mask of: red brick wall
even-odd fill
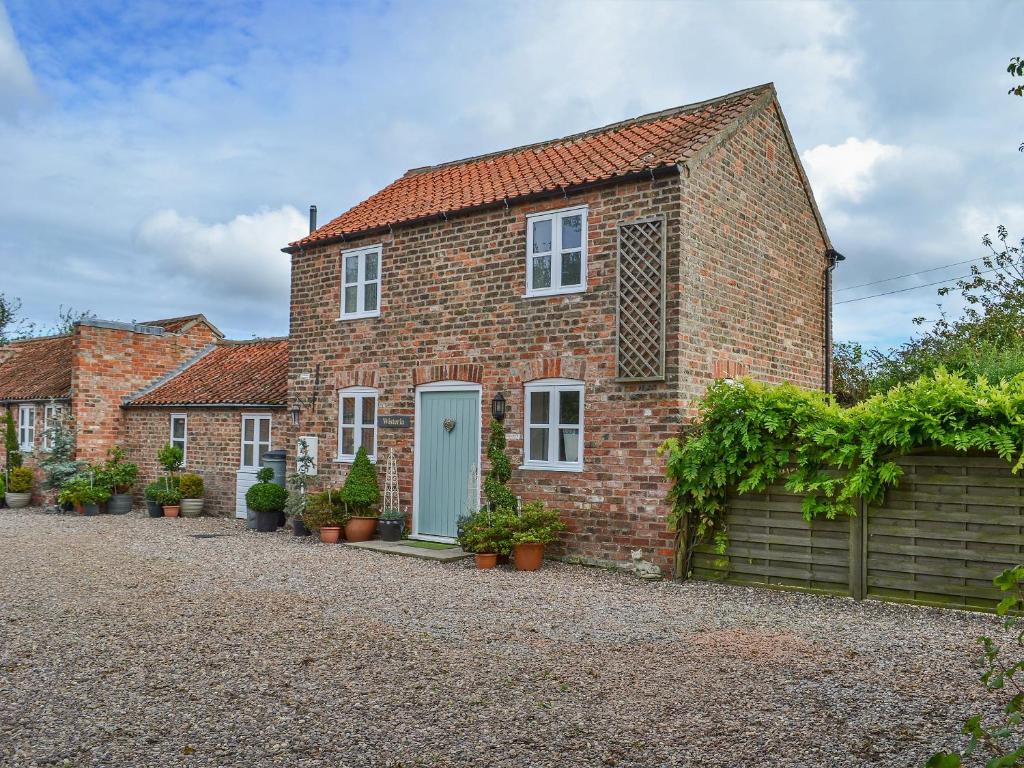
[[[136,488],[136,495],[140,500],[144,486],[162,474],[156,459],[157,451],[169,442],[171,414],[187,413],[188,451],[186,471],[198,474],[204,478],[205,492],[204,513],[214,515],[230,516],[234,514],[236,473],[240,464],[241,418],[244,413],[270,413],[272,449],[287,447],[285,425],[287,417],[283,409],[141,408],[125,408],[125,426],[127,449],[132,461],[140,465],[140,480]]]
[[[6,471],[6,417],[9,412],[14,420],[16,436],[18,432],[18,424],[20,405],[34,405],[36,409],[36,425],[33,450],[29,452],[23,452],[23,465],[35,469],[36,483],[34,490],[33,503],[47,503],[53,500],[54,493],[43,488],[44,476],[39,464],[47,455],[44,445],[45,417],[45,408],[52,402],[47,400],[30,403],[17,403],[0,407],[0,466]],[[67,409],[69,405],[68,401],[57,400],[53,402]]]
[[[290,358],[290,400],[305,402],[298,433],[319,435],[321,481],[341,482],[348,468],[331,461],[337,450],[338,388],[370,384],[379,390],[379,413],[414,415],[414,383],[454,374],[424,370],[437,365],[465,366],[457,376],[481,379],[485,422],[491,398],[500,391],[508,398],[508,451],[517,469],[523,458],[523,383],[544,375],[585,380],[585,471],[577,473],[515,469],[512,486],[525,500],[542,499],[562,512],[570,528],[563,538],[564,553],[594,561],[624,561],[635,547],[667,567],[672,553],[672,536],[666,529],[664,466],[655,448],[678,430],[692,399],[703,391],[722,358],[760,378],[820,386],[822,370],[821,272],[825,252],[776,117],[770,112],[750,123],[688,175],[624,184],[559,199],[459,217],[309,251],[293,257]],[[661,383],[624,384],[615,381],[615,280],[617,225],[657,213],[666,218],[669,293],[667,308],[671,333],[667,347],[667,380]],[[583,294],[525,299],[526,214],[588,203],[588,290]],[[339,321],[340,251],[382,242],[381,318]],[[380,429],[378,454],[396,449],[403,507],[412,508],[413,430]],[[321,365],[315,414],[310,406],[316,365]]]
[[[83,324],[76,326],[72,389],[73,409],[78,429],[77,448],[79,458],[89,461],[105,459],[108,448],[124,440],[121,403],[124,396],[136,392],[185,362],[216,339],[213,333],[205,324],[199,323],[182,335],[167,334],[156,335]]]

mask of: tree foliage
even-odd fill
[[[485,496],[492,510],[507,509],[515,509],[517,505],[515,494],[506,486],[512,475],[511,463],[506,453],[507,446],[504,427],[499,421],[492,419],[490,426],[490,434],[487,447],[487,456],[490,468],[483,482]]]
[[[347,476],[341,492],[341,499],[351,510],[354,516],[371,516],[372,508],[380,502],[380,492],[376,472],[368,457],[365,448],[361,447],[357,453],[353,464]]]
[[[58,490],[79,473],[85,464],[75,460],[76,437],[71,418],[64,408],[55,408],[55,417],[48,425],[43,435],[51,447],[39,464],[44,473],[44,486],[51,490]]]
[[[9,410],[5,417],[5,436],[6,468],[10,470],[21,466],[23,459],[18,440],[18,436],[13,414]]]
[[[678,533],[687,573],[693,546],[714,537],[720,551],[725,549],[724,513],[728,492],[758,492],[782,482],[790,492],[803,496],[802,510],[806,519],[856,514],[853,500],[859,497],[876,504],[903,473],[893,459],[921,447],[997,453],[1019,471],[1024,461],[1024,374],[992,384],[984,378],[975,381],[941,370],[875,396],[851,408],[842,408],[826,395],[787,384],[771,386],[744,379],[734,383],[719,382],[711,386],[701,402],[699,421],[686,435],[666,441],[660,449],[667,457],[667,473],[670,480],[670,523]]]

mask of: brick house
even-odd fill
[[[200,314],[185,317],[139,323],[126,323],[89,319],[77,322],[70,334],[15,341],[0,347],[0,407],[11,413],[17,426],[18,438],[27,465],[34,466],[47,448],[48,429],[61,412],[73,419],[77,434],[77,458],[93,462],[104,460],[111,445],[124,444],[126,438],[120,405],[122,398],[182,364],[221,337],[221,333]]]
[[[402,495],[415,537],[447,541],[455,534],[457,517],[480,498],[469,482],[474,466],[486,473],[483,446],[493,398],[500,393],[507,403],[506,429],[514,471],[513,490],[527,500],[540,499],[562,511],[570,529],[563,538],[565,555],[593,563],[622,562],[635,547],[666,565],[674,549],[664,521],[666,484],[657,447],[693,415],[693,402],[715,378],[745,374],[767,381],[822,388],[827,373],[827,270],[831,245],[771,83],[701,103],[656,113],[553,141],[414,170],[284,250],[292,257],[289,402],[298,411],[294,433],[319,439],[319,470],[327,482],[340,482],[360,444],[376,458],[396,450]]]
[[[265,452],[283,446],[287,433],[285,414],[287,398],[288,343],[286,339],[263,339],[250,341],[218,341],[174,371],[123,400],[125,429],[133,460],[141,467],[137,493],[161,472],[156,459],[158,450],[169,443],[183,448],[186,469],[205,478],[205,514],[245,516],[244,493],[252,484]]]

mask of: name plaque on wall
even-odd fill
[[[404,415],[379,415],[377,422],[378,427],[382,428],[403,429],[409,429],[412,425],[412,420],[410,416]]]

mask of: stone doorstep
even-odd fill
[[[452,562],[472,557],[472,554],[464,552],[461,547],[455,546],[449,549],[431,549],[410,546],[402,541],[390,542],[379,540],[371,540],[365,542],[345,543],[346,546],[384,553],[412,557],[420,559],[444,562]]]

